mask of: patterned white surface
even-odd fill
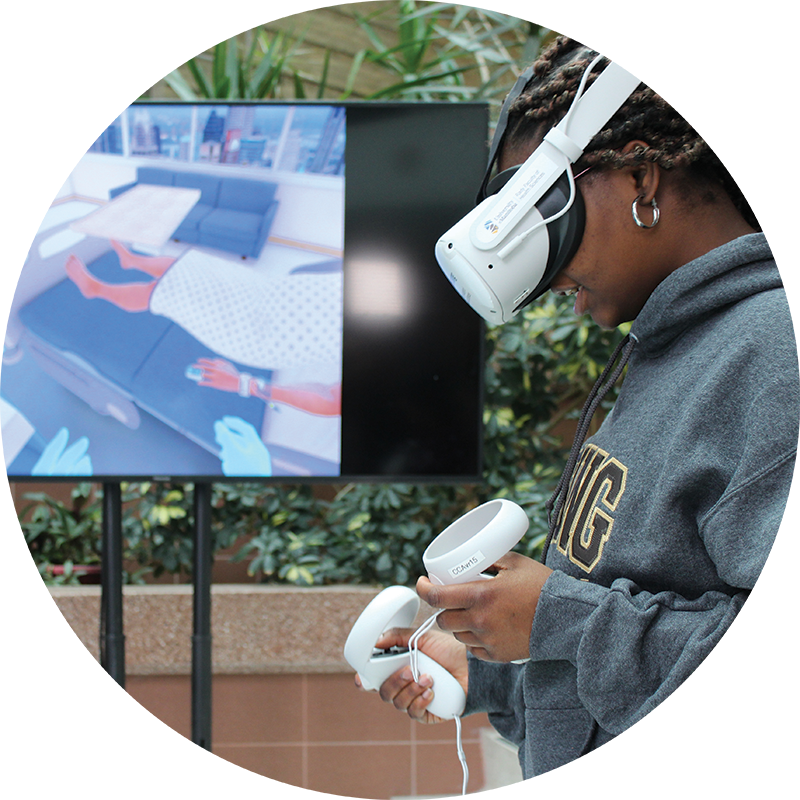
[[[170,318],[221,356],[259,369],[280,369],[321,364],[335,365],[341,362],[342,334],[342,273],[272,276],[249,266],[196,250],[190,250],[176,261],[159,281],[151,297],[150,312]]]

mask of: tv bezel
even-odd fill
[[[19,482],[101,482],[137,481],[241,483],[246,482],[336,484],[352,482],[403,483],[477,483],[482,482],[484,324],[452,288],[436,264],[432,251],[436,238],[471,207],[473,194],[485,167],[487,149],[488,105],[482,102],[288,101],[226,101],[217,99],[202,101],[136,101],[127,107],[154,106],[315,105],[346,108],[344,276],[347,288],[348,263],[357,249],[371,244],[383,203],[401,182],[408,190],[414,171],[426,173],[400,203],[408,223],[400,229],[394,213],[390,221],[400,240],[407,245],[407,230],[430,229],[421,257],[425,262],[429,296],[420,299],[419,319],[427,318],[427,331],[406,338],[424,340],[417,351],[431,355],[430,341],[446,339],[454,330],[465,330],[466,348],[471,354],[467,377],[470,386],[464,400],[472,409],[449,408],[451,420],[458,413],[469,420],[449,434],[463,441],[447,445],[459,448],[443,465],[409,470],[407,457],[399,468],[378,466],[363,459],[363,445],[356,444],[352,426],[356,417],[365,413],[356,399],[357,378],[364,370],[354,365],[352,351],[365,348],[375,360],[374,346],[381,343],[380,331],[371,330],[356,343],[356,328],[370,329],[348,315],[348,302],[345,298],[342,391],[342,424],[340,470],[338,475],[289,475],[155,474],[113,473],[84,476],[68,475],[37,476],[5,473],[3,478]],[[374,179],[375,168],[368,161],[378,155],[385,162],[407,155],[401,174]],[[383,139],[376,145],[374,138],[360,130],[361,125],[373,126],[378,118],[384,123],[383,132],[394,131],[397,141]],[[354,198],[360,183],[379,193],[366,199]],[[440,364],[424,377],[439,382],[447,366]],[[398,347],[398,326],[384,335],[394,351]],[[425,140],[408,132],[419,131],[420,117],[428,117]],[[378,444],[375,434],[368,436],[370,447]],[[381,237],[382,247],[390,236],[385,229]],[[377,355],[385,365],[387,349]],[[396,422],[387,419],[387,426],[397,431]],[[418,162],[409,176],[409,161]],[[409,385],[407,377],[398,382]]]

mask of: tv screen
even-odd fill
[[[28,253],[11,306],[0,383],[0,407],[6,468],[10,479],[331,480],[478,480],[481,473],[482,323],[450,286],[434,260],[436,238],[467,211],[485,165],[488,116],[484,103],[140,103],[132,104],[106,129],[74,168],[48,210]]]

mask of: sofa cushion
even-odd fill
[[[199,203],[215,207],[219,191],[220,179],[209,175],[189,172],[175,172],[174,185],[178,187],[196,188],[201,190],[201,197]]]
[[[112,379],[120,386],[129,388],[143,361],[174,323],[164,317],[158,317],[148,312],[130,313],[122,310],[103,299],[85,299],[71,280],[67,278],[42,293],[20,310],[20,319],[30,331],[62,351],[72,352],[90,361],[100,373]],[[151,282],[153,277],[132,269],[122,269],[115,251],[109,250],[88,265],[89,272],[107,283]]]
[[[218,208],[211,211],[201,222],[199,226],[203,232],[212,235],[238,238],[243,237],[254,239],[258,234],[264,216],[260,214]]]
[[[161,185],[173,185],[175,174],[172,170],[168,170],[160,168],[146,167],[139,167],[137,170],[137,179],[138,183]]]
[[[179,226],[177,230],[196,229],[201,220],[205,218],[213,209],[213,206],[199,201],[189,212]]]
[[[131,391],[139,405],[165,420],[177,430],[219,454],[219,445],[215,442],[214,422],[229,414],[243,419],[260,431],[264,414],[264,402],[254,397],[243,398],[236,394],[201,386],[186,377],[187,368],[196,363],[199,358],[212,359],[219,356],[177,325],[173,324],[165,334],[145,357],[131,384]],[[268,381],[271,377],[271,372],[259,370],[256,374]],[[234,363],[238,370],[253,373],[254,369]]]
[[[252,180],[233,178],[226,178],[221,181],[217,207],[221,209],[230,209],[264,215],[272,202],[277,188],[275,184]]]

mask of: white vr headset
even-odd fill
[[[585,148],[638,86],[639,80],[611,61],[587,90],[583,91],[590,72],[603,56],[597,56],[585,71],[575,99],[562,121],[547,133],[543,141],[521,166],[506,170],[489,182],[503,134],[510,104],[522,91],[532,76],[530,69],[522,75],[504,103],[491,151],[489,164],[476,207],[437,241],[435,250],[437,261],[451,283],[472,308],[486,320],[496,324],[507,322],[526,305],[546,292],[555,276],[573,257],[582,239],[585,217],[582,197],[575,184],[572,166],[582,155]]]

